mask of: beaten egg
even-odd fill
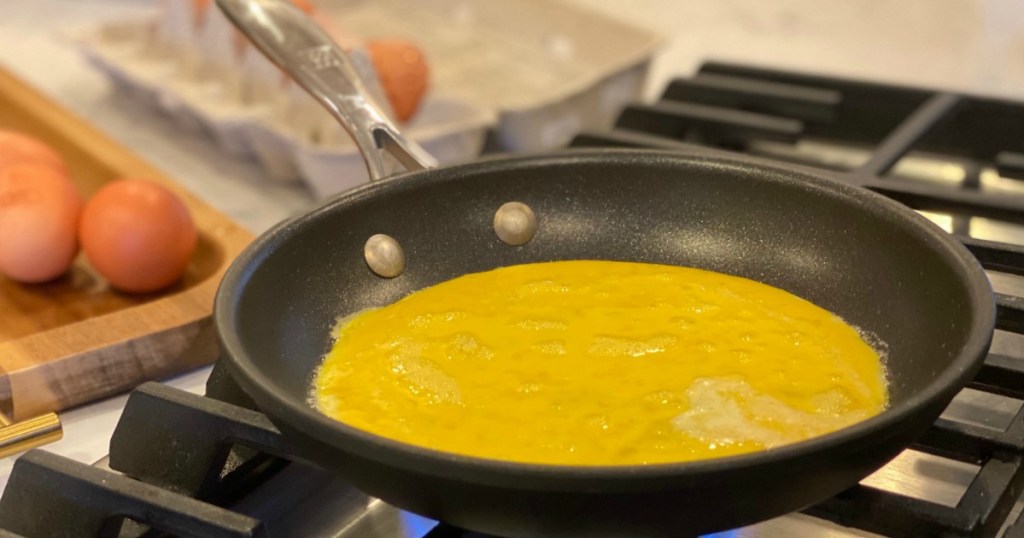
[[[312,396],[319,411],[351,426],[398,441],[447,452],[506,461],[577,465],[626,465],[692,461],[768,449],[834,431],[877,414],[885,408],[888,399],[882,356],[857,330],[832,313],[783,290],[748,279],[692,268],[640,263],[584,260],[523,264],[463,276],[410,294],[389,306],[360,312],[339,322],[334,345],[315,376]]]

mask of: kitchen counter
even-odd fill
[[[1024,5],[1017,0],[908,0],[897,4],[872,0],[779,0],[769,6],[755,0],[724,0],[716,2],[676,2],[669,0],[570,0],[651,28],[668,39],[653,65],[646,95],[650,98],[659,93],[672,75],[688,75],[705,59],[717,59],[897,83],[933,87],[1024,100]],[[105,79],[86,65],[70,38],[76,30],[103,20],[144,13],[154,3],[138,0],[4,0],[0,13],[0,63],[86,119],[255,234],[286,217],[310,207],[314,199],[302,186],[273,183],[254,163],[225,156],[211,140],[180,131],[171,121],[122,101],[108,89]],[[66,437],[46,449],[89,463],[106,454],[108,440],[126,399],[123,395],[62,414]],[[208,367],[166,381],[176,387],[202,393]],[[5,484],[14,458],[0,461],[0,485]]]

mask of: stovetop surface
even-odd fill
[[[745,528],[719,533],[730,536],[816,536],[923,535],[940,528],[950,535],[996,536],[1014,524],[1023,505],[1019,499],[1024,471],[1024,250],[1024,183],[1024,141],[1024,104],[720,64],[706,64],[695,76],[671,82],[659,101],[628,106],[610,132],[580,134],[573,145],[653,147],[745,153],[817,169],[906,203],[961,240],[985,265],[1000,303],[1000,322],[987,364],[972,387],[961,392],[920,444],[906,451],[855,488],[804,513],[792,514]],[[111,459],[89,469],[36,451],[18,463],[0,505],[0,526],[34,536],[15,497],[62,500],[80,492],[87,497],[108,499],[110,510],[61,505],[65,512],[104,518],[103,530],[119,529],[122,535],[163,535],[144,524],[109,515],[126,513],[123,506],[145,506],[133,512],[137,518],[196,535],[216,528],[230,535],[382,537],[469,537],[477,535],[406,513],[365,495],[326,471],[266,456],[244,446],[247,439],[267,450],[282,443],[264,416],[251,410],[228,383],[217,386],[217,371],[211,379],[211,399],[190,395],[159,385],[146,385],[133,393],[111,445]],[[185,464],[213,459],[215,468],[190,468]],[[221,450],[226,438],[241,442],[229,452]],[[168,434],[166,423],[190,425]],[[199,515],[179,516],[177,509],[199,510]],[[1024,525],[1005,534],[1024,537]],[[217,417],[212,426],[202,416]],[[109,463],[118,473],[104,471]]]

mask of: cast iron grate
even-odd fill
[[[1001,176],[1024,176],[1024,105],[957,95],[710,63],[691,79],[673,81],[656,104],[628,106],[611,132],[582,134],[572,142],[577,146],[669,147],[686,151],[762,153],[764,142],[791,145],[809,139],[831,141],[870,150],[856,166],[834,161],[809,163],[794,155],[769,157],[830,170],[844,180],[869,188],[916,209],[959,212],[1024,224],[1024,197],[995,194],[980,189],[985,166],[996,169]],[[101,536],[155,536],[178,535],[243,537],[267,535],[266,524],[227,507],[302,456],[217,365],[210,379],[205,398],[151,382],[133,390],[111,442],[109,465],[117,474],[36,450],[18,459],[0,503],[0,536],[96,535]],[[1003,431],[941,419],[912,448],[946,458],[978,465],[981,469],[955,508],[860,485],[806,511],[811,515],[888,536],[994,536],[1005,524],[1024,483],[1024,408]],[[911,151],[953,156],[964,168],[963,180],[955,187],[902,180],[889,172]],[[973,389],[1024,400],[1024,361],[993,353],[972,383]],[[954,232],[988,270],[1024,276],[1024,247],[972,238],[961,232],[970,228],[959,216]],[[997,293],[999,330],[1024,335],[1024,298]],[[428,533],[429,538],[471,538],[480,536],[441,524]],[[1005,536],[1024,538],[1024,520],[1010,524]]]

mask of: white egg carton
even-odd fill
[[[510,0],[498,3],[469,0],[322,0],[316,3],[319,21],[335,35],[380,96],[371,62],[358,44],[371,37],[402,37],[422,47],[430,68],[430,89],[415,117],[401,127],[405,134],[425,147],[444,165],[476,159],[492,132],[493,149],[501,151],[540,151],[565,145],[580,130],[608,128],[623,105],[640,97],[651,57],[660,39],[652,34],[566,4],[542,0]],[[319,199],[367,182],[364,162],[348,136],[322,108],[259,53],[242,41],[218,9],[209,9],[201,21],[196,20],[189,0],[163,0],[157,18],[108,22],[87,32],[78,40],[85,55],[120,91],[166,114],[185,129],[210,133],[226,152],[256,158],[271,178],[281,181],[304,181]]]

